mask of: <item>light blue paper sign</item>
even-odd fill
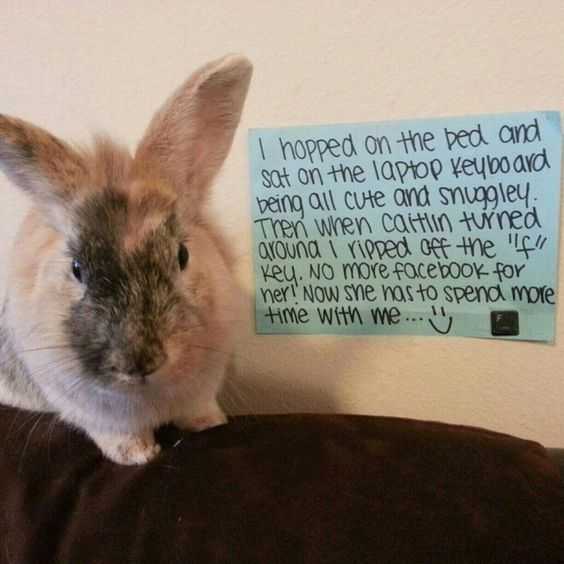
[[[558,251],[561,153],[560,117],[556,111],[423,120],[251,130],[249,138],[256,284],[256,327],[259,334],[387,334],[446,335],[554,341]]]

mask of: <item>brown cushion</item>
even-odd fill
[[[301,415],[237,417],[227,426],[191,436],[167,427],[159,437],[168,446],[156,461],[144,467],[119,467],[103,459],[92,442],[51,418],[4,408],[0,409],[0,562],[8,564],[175,563],[205,564],[226,563],[318,563],[439,564],[476,563],[547,564],[564,562],[564,486],[555,467],[539,444],[487,431],[448,425],[382,417]]]
[[[552,460],[555,462],[560,469],[561,476],[564,480],[564,449],[547,449],[547,452]]]

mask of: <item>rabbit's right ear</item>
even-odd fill
[[[184,209],[196,214],[206,197],[211,183],[228,154],[241,114],[252,73],[252,65],[244,56],[229,55],[205,65],[193,73],[183,85],[175,92],[155,115],[138,147],[134,161],[133,176],[164,180],[175,190]]]
[[[30,196],[33,201],[45,214],[50,224],[58,230],[65,229],[67,212],[81,189],[85,185],[88,174],[87,168],[81,156],[69,146],[42,129],[15,118],[0,115],[0,168],[12,182]]]

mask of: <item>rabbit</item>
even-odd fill
[[[198,431],[228,422],[216,399],[234,346],[233,314],[236,302],[232,252],[205,207],[212,182],[230,149],[250,83],[253,65],[243,56],[230,55],[202,66],[170,97],[152,119],[134,154],[105,137],[98,136],[90,149],[70,145],[32,124],[0,114],[0,167],[9,180],[29,196],[32,204],[17,234],[9,264],[6,295],[0,319],[0,402],[24,409],[53,413],[61,420],[85,432],[107,458],[121,465],[143,464],[154,458],[160,450],[153,433],[161,424],[172,423],[184,429]]]

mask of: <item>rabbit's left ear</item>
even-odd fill
[[[19,119],[0,115],[0,168],[14,184],[31,197],[32,200],[44,214],[53,227],[60,229],[62,217],[73,203],[77,195],[85,185],[88,174],[87,168],[80,154],[68,145],[42,129]]]
[[[136,152],[133,169],[133,176],[159,178],[171,184],[184,204],[192,213],[196,212],[204,199],[210,184],[228,154],[241,114],[252,72],[252,64],[242,56],[231,55],[207,64],[194,73],[172,96],[156,114],[150,124]]]

